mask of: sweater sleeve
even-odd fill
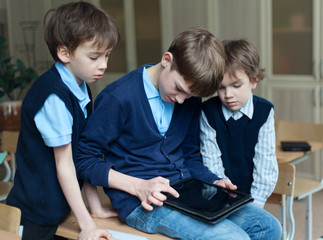
[[[93,185],[107,187],[109,187],[108,179],[109,175],[109,171],[113,166],[112,162],[104,159],[105,154],[109,152],[109,143],[110,143],[119,137],[122,131],[123,127],[122,107],[116,98],[108,94],[100,94],[95,102],[95,111],[90,117],[79,141],[78,147],[78,151],[75,164],[78,176]]]
[[[203,163],[200,154],[199,150],[200,142],[200,130],[199,126],[200,112],[200,107],[197,107],[191,121],[190,128],[187,134],[182,146],[185,156],[185,163],[186,167],[190,170],[191,176],[212,183],[216,180],[221,179],[209,170]]]

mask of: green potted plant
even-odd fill
[[[0,99],[5,99],[5,101],[0,101],[0,130],[20,130],[20,111],[21,103],[23,96],[24,90],[33,80],[37,78],[37,74],[35,70],[31,68],[27,68],[22,60],[17,59],[15,63],[12,62],[12,57],[7,57],[6,54],[7,47],[5,38],[0,35]]]

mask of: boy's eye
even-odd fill
[[[92,60],[97,60],[98,57],[88,57]]]
[[[235,84],[234,87],[237,88],[241,87],[241,84]]]
[[[182,90],[176,86],[176,90],[179,92],[182,92]]]

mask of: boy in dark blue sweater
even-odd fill
[[[56,63],[45,73],[37,79],[24,99],[22,106],[21,129],[17,149],[17,169],[14,181],[14,185],[7,199],[7,203],[20,208],[22,212],[23,240],[40,240],[53,239],[59,222],[72,210],[75,214],[81,229],[79,239],[99,239],[100,235],[110,240],[112,235],[105,230],[97,227],[86,208],[80,190],[80,185],[76,176],[73,158],[76,154],[77,144],[81,133],[92,110],[91,94],[87,84],[96,82],[102,77],[107,66],[109,55],[119,40],[119,31],[113,20],[104,12],[92,4],[83,2],[76,2],[60,6],[54,11],[49,11],[45,17],[45,21],[48,14],[53,13],[45,28],[45,39],[51,54]],[[116,216],[116,212],[101,207],[96,190],[88,184],[84,185],[93,215],[100,217]]]
[[[202,222],[179,212],[163,206],[167,192],[177,198],[178,194],[169,184],[191,176],[210,182],[222,184],[231,189],[237,189],[234,185],[220,179],[206,168],[197,154],[199,150],[199,122],[201,102],[200,97],[205,97],[213,94],[216,89],[216,84],[223,76],[225,64],[225,56],[222,44],[210,33],[204,29],[192,28],[179,34],[165,53],[158,64],[149,64],[142,66],[109,85],[100,93],[95,102],[95,110],[88,123],[80,139],[76,167],[79,175],[93,185],[99,185],[105,187],[105,191],[122,220],[131,226],[149,233],[161,233],[174,238],[187,239],[279,239],[281,232],[279,223],[273,216],[261,209],[255,208],[251,205],[246,207],[215,225]]]

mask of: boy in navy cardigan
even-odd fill
[[[237,189],[234,185],[220,179],[206,168],[197,154],[199,150],[199,122],[201,102],[200,97],[205,97],[213,94],[216,89],[216,84],[223,76],[225,61],[225,54],[222,44],[210,33],[204,29],[192,28],[179,34],[165,53],[158,64],[149,64],[142,66],[109,85],[100,93],[95,102],[95,110],[88,123],[80,139],[76,167],[79,175],[93,185],[103,186],[105,191],[122,220],[131,226],[149,233],[161,233],[174,238],[187,239],[249,239],[249,237],[260,239],[279,239],[281,233],[280,226],[277,220],[263,209],[255,208],[251,205],[246,207],[215,225],[208,224],[190,217],[179,212],[163,206],[167,192],[177,198],[178,194],[169,184],[191,176],[210,182],[222,184],[231,189]]]
[[[278,178],[278,166],[275,151],[274,111],[271,103],[264,99],[253,95],[251,90],[256,88],[258,81],[263,79],[264,71],[260,66],[259,61],[259,57],[255,48],[251,43],[244,39],[224,42],[227,57],[226,70],[223,80],[219,82],[219,86],[217,91],[218,96],[210,99],[203,103],[203,111],[201,115],[201,152],[204,164],[219,177],[229,179],[237,186],[240,191],[251,194],[254,199],[254,204],[262,208],[274,189]]]
[[[17,149],[17,169],[14,181],[14,185],[7,199],[7,203],[20,208],[22,212],[23,240],[40,240],[53,239],[58,225],[71,210],[75,213],[79,225],[81,229],[79,239],[99,239],[100,235],[110,240],[112,235],[105,230],[97,227],[86,208],[80,190],[80,185],[77,179],[73,159],[76,154],[77,144],[81,133],[92,110],[91,94],[87,84],[93,83],[102,78],[111,51],[119,40],[119,31],[113,20],[104,12],[91,4],[82,1],[59,6],[53,13],[45,28],[45,39],[51,54],[56,63],[45,73],[37,79],[24,99],[22,106],[21,129]],[[93,215],[100,217],[116,216],[114,211],[102,208],[96,191],[91,185],[84,185]]]

